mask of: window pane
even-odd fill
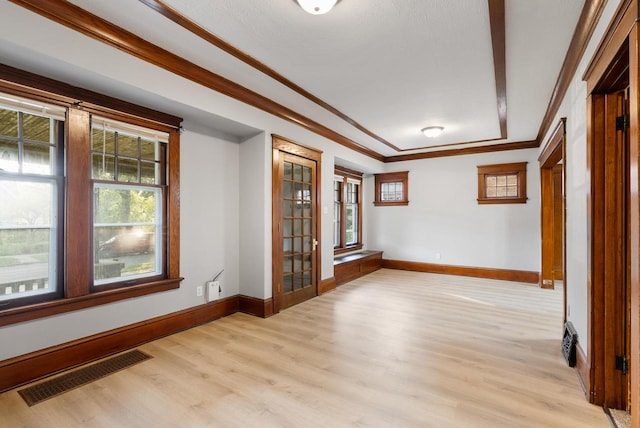
[[[118,146],[118,156],[123,156],[137,158],[139,157],[138,148],[138,138],[118,133],[118,140],[117,138]]]
[[[506,176],[502,175],[504,176],[497,176],[496,179],[496,185],[499,186],[506,186]]]
[[[311,168],[307,167],[303,167],[303,180],[305,183],[309,183],[312,181],[311,178]]]
[[[143,159],[156,161],[159,160],[158,151],[158,142],[150,140],[142,139],[141,137],[140,142],[140,158]]]
[[[118,166],[117,181],[124,182],[138,182],[138,161],[135,159],[118,158]]]
[[[23,138],[29,140],[49,143],[52,140],[50,131],[51,119],[44,117],[23,113]]]
[[[155,162],[151,162],[141,161],[140,165],[141,169],[141,178],[140,182],[144,184],[158,184],[158,168],[159,164]]]
[[[0,140],[0,171],[19,172],[19,155],[18,142],[4,140]]]
[[[284,184],[284,198],[285,198],[289,199],[293,197],[292,188],[292,183],[289,181],[285,181]]]
[[[507,185],[510,186],[514,186],[518,184],[518,179],[517,181],[518,176],[516,175],[511,175],[507,176]]]
[[[37,174],[52,174],[53,170],[53,147],[46,145],[24,143],[24,155],[23,172]]]
[[[57,191],[55,182],[37,182],[0,179],[0,198],[3,202],[0,206],[0,301],[52,292],[56,290],[56,257]]]
[[[99,153],[108,154],[115,154],[115,133],[112,131],[108,131],[98,128],[92,128],[92,151]]]
[[[290,219],[285,219],[283,222],[283,235],[286,236],[292,236],[292,220]]]
[[[119,281],[146,277],[160,274],[162,265],[161,222],[162,193],[161,189],[129,186],[101,185],[96,184],[94,188],[94,252],[95,256],[94,275],[95,284],[98,285]]]
[[[294,168],[293,179],[296,181],[302,181],[302,166],[297,164],[294,164]]]
[[[284,162],[284,178],[287,179],[291,180],[292,178],[292,163],[288,162]]]
[[[5,136],[17,138],[18,136],[18,112],[12,110],[2,109],[0,107],[0,135]]]
[[[92,157],[93,161],[92,168],[92,178],[96,179],[105,180],[114,180],[115,176],[115,159],[113,156],[98,154],[94,154]]]

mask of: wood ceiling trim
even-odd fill
[[[415,160],[464,155],[486,153],[501,151],[517,150],[535,148],[540,147],[536,140],[518,142],[497,144],[493,145],[481,146],[461,148],[409,154],[400,155],[385,157],[384,162],[394,162]]]
[[[586,0],[575,29],[553,91],[546,111],[541,123],[536,140],[540,146],[551,126],[573,78],[590,39],[608,0]]]
[[[500,127],[500,134],[502,139],[507,139],[507,105],[506,82],[506,66],[505,5],[504,0],[488,0],[491,34],[495,76],[497,105]]]
[[[337,116],[368,136],[398,152],[403,152],[433,148],[429,146],[402,149],[376,134],[337,109],[288,79],[262,62],[232,45],[204,28],[160,0],[138,0],[163,16],[195,35],[282,84],[297,93]],[[492,139],[460,142],[455,144],[470,144],[478,142],[488,142],[507,138],[506,68],[505,27],[505,7],[504,0],[488,0],[496,89],[497,107],[500,129],[500,137]]]
[[[135,57],[218,92],[262,110],[275,116],[298,125],[335,142],[377,160],[384,161],[384,156],[299,113],[269,99],[224,77],[212,72],[147,41],[73,4],[63,0],[9,0],[13,3],[94,39],[116,48]]]

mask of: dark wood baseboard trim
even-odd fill
[[[269,317],[273,315],[273,302],[272,298],[264,299],[257,298],[244,295],[239,295],[239,311],[248,314],[260,317],[265,318]]]
[[[581,387],[585,395],[585,397],[589,402],[593,403],[593,394],[591,393],[590,382],[590,375],[589,377],[590,369],[589,364],[585,353],[580,344],[581,343],[576,343],[576,364],[575,368],[577,377],[579,381]]]
[[[179,332],[214,320],[234,313],[238,311],[238,296],[233,296],[221,300],[172,313],[87,337],[37,351],[0,362],[0,393],[31,382],[120,352],[159,338]]]
[[[321,280],[318,284],[318,295],[321,295],[328,292],[333,291],[336,287],[336,282],[335,277],[331,277],[326,279]]]
[[[539,272],[500,269],[490,268],[473,267],[446,265],[396,260],[392,260],[382,259],[382,268],[444,274],[452,275],[467,276],[479,278],[504,280],[511,281],[531,283],[539,283]]]

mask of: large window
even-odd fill
[[[179,135],[177,128],[181,119],[26,73],[10,73],[7,80],[0,79],[0,326],[179,287]],[[75,102],[80,96],[87,97],[87,101]]]
[[[164,171],[164,161],[168,136],[158,132],[151,136],[142,135],[142,130],[130,129],[124,124],[116,124],[94,117],[92,121],[92,159],[93,199],[94,284],[98,286],[151,277],[162,275],[162,243]]]
[[[59,267],[61,219],[58,210],[62,185],[59,156],[64,129],[64,110],[50,106],[38,105],[16,98],[9,98],[0,94],[0,308],[8,306],[10,301],[28,304],[58,296],[60,289]]]
[[[362,173],[345,168],[336,165],[334,179],[334,249],[336,253],[354,250],[362,248],[362,217],[361,204],[362,182]]]

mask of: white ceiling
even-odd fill
[[[492,47],[487,0],[341,0],[327,15],[315,16],[306,13],[292,0],[257,1],[253,0],[164,0],[177,12],[269,67],[354,120],[368,130],[402,150],[398,151],[373,138],[324,108],[179,26],[141,2],[129,0],[70,0],[75,4],[165,49],[238,83],[306,116],[385,156],[429,150],[426,146],[440,146],[481,140],[476,145],[535,140],[583,4],[585,0],[505,0],[506,29],[507,139],[495,141],[500,135]],[[221,132],[242,136],[255,130],[238,124],[224,124],[223,118],[216,117],[214,122]],[[192,121],[207,123],[206,113],[191,111],[185,105],[172,107],[171,112],[187,113]],[[445,126],[445,132],[436,139],[426,139],[419,130],[430,125]],[[50,70],[64,75],[65,63],[47,65]],[[12,41],[6,39],[0,47],[0,54],[8,52]],[[145,99],[144,94],[131,90],[129,98]]]

